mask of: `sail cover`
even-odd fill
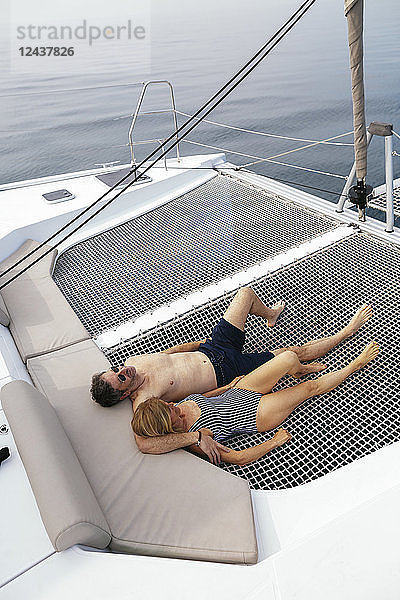
[[[352,84],[353,113],[354,119],[354,136],[356,169],[356,175],[358,180],[365,179],[367,172],[367,146],[365,116],[364,85],[363,78],[363,0],[345,0],[344,4],[345,14],[348,24],[348,35]]]

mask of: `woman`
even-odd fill
[[[231,436],[241,433],[252,434],[272,430],[281,424],[294,409],[306,399],[325,393],[334,389],[348,377],[374,359],[378,355],[379,349],[376,342],[370,342],[359,356],[342,369],[326,374],[318,378],[272,393],[272,389],[283,376],[288,374],[296,378],[307,373],[322,371],[326,366],[319,363],[301,365],[295,352],[285,351],[244,377],[238,378],[228,385],[203,395],[193,394],[177,404],[165,402],[157,398],[150,398],[136,408],[132,421],[132,429],[137,435],[147,437],[191,431],[199,431],[200,438],[202,432],[211,435],[219,442],[223,442]],[[244,465],[260,458],[274,448],[284,444],[292,437],[285,429],[279,429],[272,438],[261,444],[239,451],[221,452],[221,461],[228,463]],[[187,448],[198,455],[205,456],[197,444]]]

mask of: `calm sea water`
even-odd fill
[[[89,168],[106,161],[129,162],[127,143],[129,118],[114,119],[132,113],[140,87],[130,84],[150,79],[168,79],[174,84],[178,109],[191,113],[231,77],[300,4],[293,0],[249,0],[245,3],[234,0],[224,0],[181,3],[176,0],[152,0],[146,51],[140,55],[132,51],[132,43],[122,41],[111,53],[107,41],[99,42],[82,58],[65,59],[56,73],[31,67],[35,58],[26,59],[25,67],[16,69],[12,62],[8,22],[4,21],[1,52],[0,133],[1,183]],[[261,65],[210,115],[211,119],[249,129],[309,139],[325,139],[353,129],[346,24],[341,1],[319,0],[311,10]],[[400,3],[396,0],[367,1],[365,20],[367,120],[393,121],[395,131],[400,131]],[[279,154],[303,144],[255,136],[201,124],[188,139],[263,157]],[[282,157],[276,160],[342,175],[348,174],[353,158],[352,147],[322,146]],[[256,172],[337,192],[343,187],[343,180],[282,166],[265,163],[252,167]],[[142,118],[138,128],[138,138],[159,138],[171,131],[167,115]],[[369,156],[369,184],[378,185],[384,181],[383,139],[374,139]],[[165,107],[168,97],[159,89],[147,99],[146,109]],[[208,151],[183,143],[182,154],[204,153]],[[232,163],[243,164],[251,160],[227,154]],[[400,158],[394,158],[395,175],[400,177]],[[138,155],[143,158],[150,147],[142,147]],[[400,152],[400,140],[394,139],[394,147]],[[351,136],[342,140],[351,143]]]

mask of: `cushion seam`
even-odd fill
[[[213,549],[209,547],[208,548],[189,546],[174,546],[170,544],[152,543],[135,541],[131,540],[127,540],[120,538],[115,537],[111,532],[112,537],[112,541],[118,541],[128,543],[139,544],[145,546],[152,546],[157,547],[177,549],[188,550],[196,550],[212,552],[221,552],[231,554],[240,554],[244,555],[253,553],[258,551],[254,550],[243,551],[242,549],[238,550]]]
[[[58,541],[60,537],[61,536],[66,533],[70,530],[77,525],[86,524],[96,528],[97,529],[105,533],[110,537],[110,542],[112,539],[112,534],[108,531],[106,530],[102,527],[96,524],[89,521],[85,521],[79,520],[75,522],[68,526],[58,533],[55,539],[55,545],[57,548]]]
[[[86,337],[82,338],[64,345],[33,354],[29,354],[25,356],[25,361],[35,358],[40,357],[44,357],[55,352],[69,347],[87,340],[92,339],[88,333]]]

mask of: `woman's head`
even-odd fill
[[[133,430],[137,435],[145,437],[151,437],[173,433],[180,433],[185,431],[185,421],[183,417],[176,414],[181,411],[171,403],[167,403],[156,397],[151,397],[139,405],[135,411],[131,424]]]

